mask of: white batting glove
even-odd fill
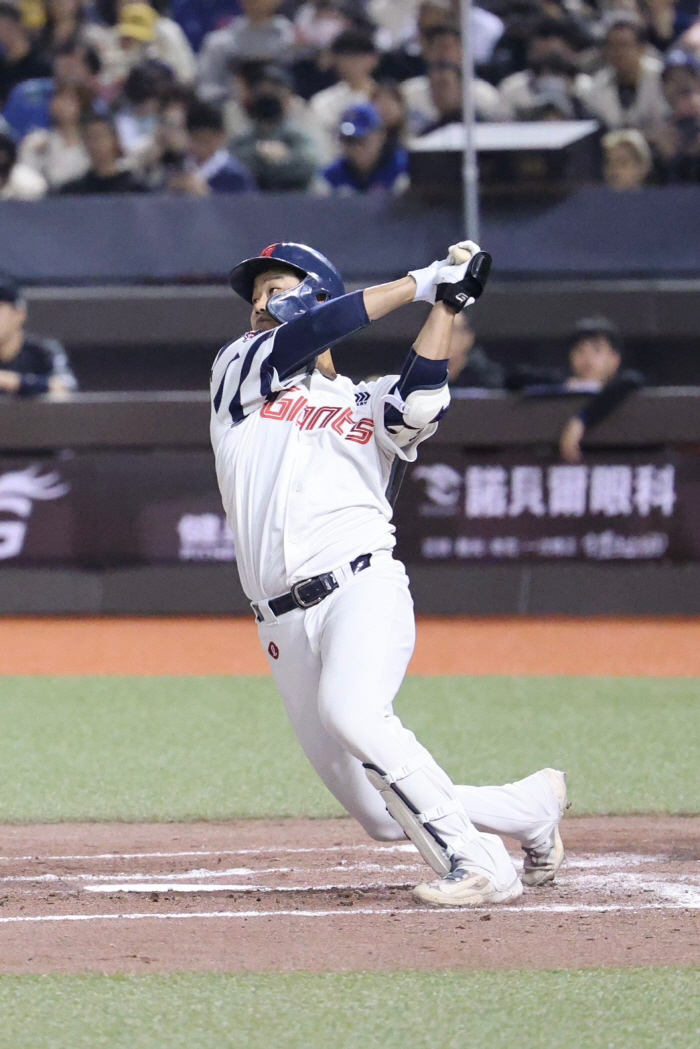
[[[431,304],[435,304],[437,277],[439,270],[448,264],[448,258],[435,261],[425,268],[409,271],[408,276],[412,277],[416,283],[416,289],[413,301],[423,301]]]
[[[479,245],[470,240],[465,240],[453,245],[449,247],[448,262],[451,264],[460,264],[464,262],[469,262],[474,255],[481,251]]]

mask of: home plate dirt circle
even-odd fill
[[[511,905],[474,909],[432,909],[417,904],[409,890],[431,873],[410,844],[372,843],[351,820],[237,821],[223,824],[159,825],[76,825],[3,828],[0,856],[0,969],[1,973],[294,970],[329,971],[408,968],[547,968],[616,965],[693,964],[700,955],[700,818],[571,818],[563,825],[568,861],[552,886],[530,891]]]

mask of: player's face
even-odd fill
[[[264,331],[278,326],[280,322],[267,312],[267,304],[273,296],[292,289],[300,284],[301,280],[296,274],[283,270],[271,270],[259,275],[254,282],[252,300],[253,308],[251,316],[251,330]]]
[[[608,382],[616,373],[620,365],[621,359],[619,354],[605,336],[596,336],[583,339],[571,350],[570,360],[572,372],[577,378],[604,383]]]

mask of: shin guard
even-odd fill
[[[387,810],[400,826],[424,859],[440,877],[444,877],[451,869],[450,851],[444,842],[422,818],[421,814],[411,803],[392,780],[376,766],[364,763],[365,772],[369,781],[381,795]]]

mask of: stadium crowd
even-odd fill
[[[0,0],[0,199],[37,199],[48,193],[172,192],[196,197],[218,192],[305,190],[321,194],[403,190],[407,185],[409,141],[463,118],[459,0],[171,0],[87,0]],[[700,19],[697,0],[484,0],[473,8],[471,32],[477,71],[474,93],[478,121],[597,119],[603,133],[604,179],[613,189],[630,191],[647,183],[700,182]]]

